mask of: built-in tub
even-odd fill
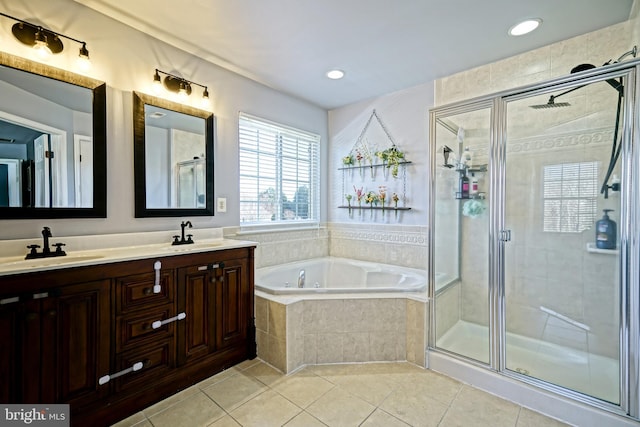
[[[424,270],[336,257],[323,257],[256,269],[255,288],[266,293],[277,295],[320,293],[412,292],[426,292],[427,276]],[[298,288],[298,282],[302,271],[304,271],[304,287]]]

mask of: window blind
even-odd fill
[[[571,232],[578,233],[591,228],[596,218],[598,187],[598,162],[580,162],[578,163],[566,163],[544,166],[543,177],[544,221],[543,230],[549,232]]]
[[[264,120],[244,113],[240,113],[239,120],[240,201],[240,224],[285,224],[307,222],[317,223],[319,219],[319,135]]]

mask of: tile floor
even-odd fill
[[[408,363],[376,363],[309,366],[287,377],[256,358],[240,364],[191,387],[116,424],[117,427],[221,427],[284,426],[289,427],[358,426],[367,427],[445,426],[538,427],[567,425],[447,377]]]

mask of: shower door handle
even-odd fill
[[[511,230],[501,230],[499,234],[499,240],[505,242],[507,242],[511,241]]]

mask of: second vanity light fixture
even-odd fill
[[[78,62],[81,69],[86,70],[90,69],[89,52],[86,46],[86,42],[45,28],[0,12],[1,16],[17,21],[12,27],[12,33],[18,41],[26,45],[32,46],[40,58],[44,60],[48,59],[52,54],[56,54],[62,52],[64,48],[61,37],[75,42],[81,45],[79,49]]]
[[[209,94],[207,86],[203,85],[163,71],[156,69],[153,77],[154,87],[161,89],[164,83],[164,87],[171,92],[177,93],[181,99],[185,99],[192,94],[192,84],[203,88],[202,99],[202,103],[206,105],[209,103]],[[160,73],[164,75],[164,79],[161,79]]]

